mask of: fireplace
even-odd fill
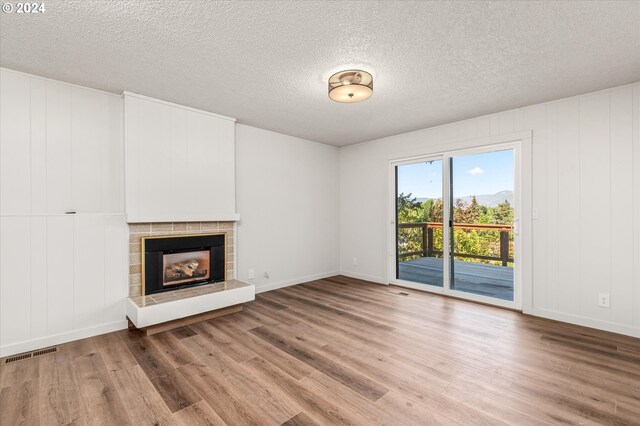
[[[147,295],[182,288],[221,281],[225,281],[225,233],[218,234],[178,235],[157,237],[155,236],[141,238],[142,250],[142,283],[143,295]]]

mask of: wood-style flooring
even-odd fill
[[[376,285],[344,277],[334,277],[258,295],[242,312],[150,336],[126,330],[62,345],[57,352],[0,366],[0,425],[26,424],[125,425],[163,424],[186,425],[319,425],[356,424],[360,425],[487,424],[640,424],[640,340],[527,316],[514,312],[397,287]]]

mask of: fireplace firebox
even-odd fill
[[[142,282],[143,294],[146,295],[168,291],[186,287],[216,282],[225,281],[225,242],[226,234],[209,234],[143,237],[141,242],[142,246]]]

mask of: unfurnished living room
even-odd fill
[[[0,28],[0,425],[556,425],[640,425],[640,1],[177,1],[3,0]]]

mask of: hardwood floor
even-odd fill
[[[126,330],[62,345],[57,352],[0,366],[0,425],[28,424],[137,425],[151,424],[198,425],[313,425],[358,424],[362,425],[461,424],[640,424],[640,340],[527,316],[508,311],[406,289],[376,285],[344,277],[334,277],[258,295],[242,312],[147,337]]]

